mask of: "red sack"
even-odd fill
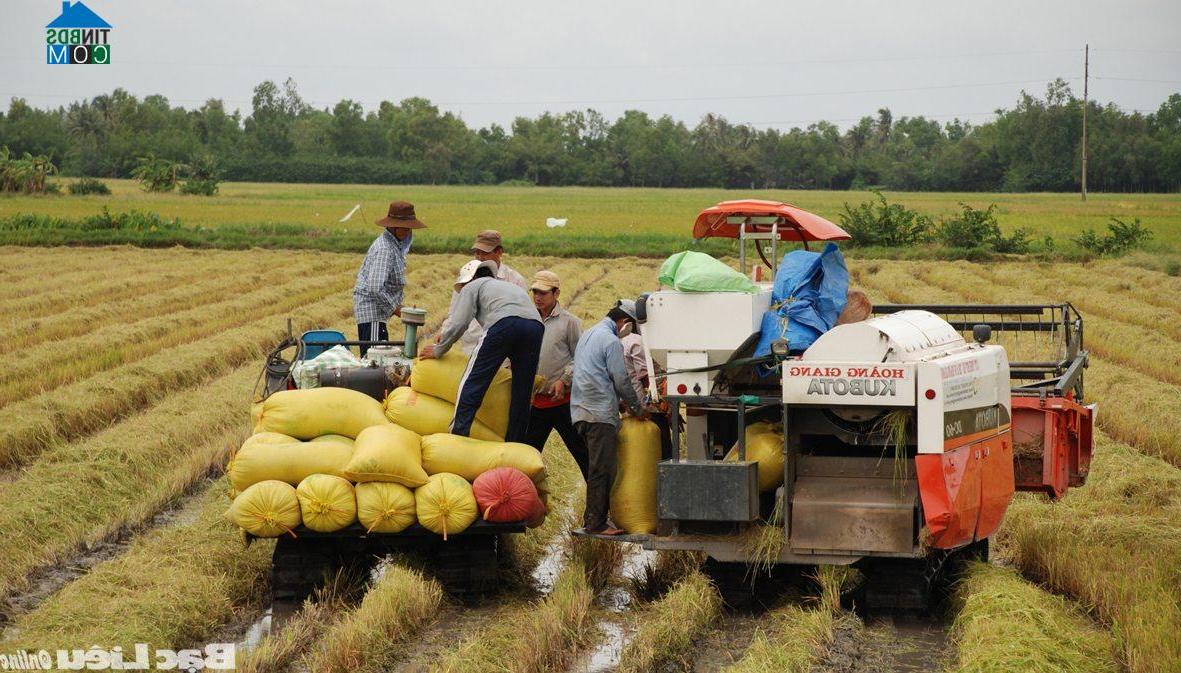
[[[528,476],[520,470],[510,467],[499,467],[480,474],[473,483],[473,490],[480,512],[485,520],[491,522],[511,522],[526,521],[534,515],[541,504],[536,488]]]
[[[537,528],[544,524],[547,514],[547,508],[545,504],[542,500],[538,499],[536,503],[536,508],[531,514],[526,523],[529,528]]]

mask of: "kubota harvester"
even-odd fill
[[[735,601],[756,561],[747,532],[760,523],[782,527],[783,544],[772,563],[789,565],[856,564],[866,575],[863,600],[870,607],[925,608],[954,560],[987,557],[988,541],[1001,524],[1015,491],[1037,491],[1055,499],[1085,481],[1091,456],[1095,405],[1083,405],[1083,372],[1087,365],[1081,317],[1069,303],[1026,305],[877,305],[869,319],[831,327],[802,351],[780,337],[765,357],[754,357],[767,311],[794,299],[774,296],[772,283],[759,283],[757,292],[683,292],[667,289],[640,296],[637,309],[652,379],[665,378],[675,456],[658,464],[658,529],[655,534],[616,537],[658,550],[704,551],[717,574],[739,579],[721,587]],[[746,246],[753,244],[774,278],[777,246],[783,242],[827,242],[851,238],[840,227],[816,215],[777,201],[725,201],[698,214],[693,236],[738,238],[741,268],[746,269]],[[756,464],[745,455],[746,426],[768,421],[782,428],[782,483],[776,490],[760,493]],[[1023,359],[1032,344],[1046,351],[1030,359]],[[736,446],[738,460],[721,460]]]

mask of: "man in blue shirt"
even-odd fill
[[[400,315],[406,281],[406,260],[413,238],[413,230],[426,227],[416,217],[413,204],[403,201],[397,201],[390,204],[387,216],[376,221],[385,230],[370,246],[359,270],[353,292],[355,317],[358,328],[358,341],[388,341],[387,320],[393,315]],[[361,357],[366,354],[368,346],[360,346]]]
[[[571,391],[571,419],[587,447],[589,460],[583,528],[588,532],[614,535],[623,532],[608,524],[609,496],[617,466],[618,433],[620,425],[619,407],[621,398],[634,416],[643,419],[648,416],[629,378],[620,338],[634,331],[637,327],[635,304],[629,300],[619,300],[600,322],[582,334],[575,350]]]

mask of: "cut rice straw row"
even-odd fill
[[[122,365],[133,363],[166,349],[186,344],[242,325],[264,315],[273,315],[294,309],[327,296],[343,292],[347,285],[339,279],[329,283],[314,284],[298,279],[281,285],[247,293],[219,302],[126,324],[116,324],[83,336],[42,344],[26,351],[0,373],[0,408],[5,405]],[[63,351],[73,352],[75,356],[67,359],[60,356]]]
[[[196,306],[219,302],[228,297],[244,294],[252,288],[274,284],[290,274],[289,268],[263,267],[256,269],[238,269],[231,273],[212,273],[200,283],[186,282],[173,287],[151,286],[150,291],[137,293],[122,299],[103,301],[74,307],[60,315],[11,319],[8,328],[0,330],[0,355],[19,349],[23,350],[47,341],[59,342],[68,338],[86,335],[113,324],[122,324],[131,319],[151,318],[172,313]]]
[[[222,519],[229,483],[221,478],[204,489],[191,505],[197,517],[193,522],[175,524],[152,531],[136,539],[124,554],[101,564],[63,588],[35,610],[20,616],[12,623],[3,646],[7,652],[16,648],[73,649],[96,643],[131,651],[135,643],[151,643],[154,648],[180,649],[208,641],[230,621],[256,611],[267,594],[272,541],[261,540],[244,550],[240,534]]]
[[[246,362],[251,362],[261,370],[261,357],[286,331],[285,323],[273,315],[266,315],[246,324],[181,347],[167,350],[129,365],[114,369],[102,376],[89,378],[9,405],[0,411],[0,465],[17,465],[27,462],[47,448],[82,437],[186,388],[211,380]],[[330,296],[315,303],[290,312],[297,325],[318,326],[335,323],[351,313],[351,307],[343,304],[338,296]]]
[[[722,599],[716,588],[708,578],[699,571],[693,571],[685,577],[662,598],[655,602],[637,616],[637,631],[620,656],[619,673],[639,673],[656,670],[658,666],[683,659],[695,640],[702,636],[721,613]]]
[[[1064,599],[1046,592],[1023,579],[1012,571],[983,563],[973,563],[956,590],[958,609],[952,628],[958,654],[953,673],[996,673],[1012,671],[1027,673],[1117,673],[1121,670],[1114,658],[1112,638]]]
[[[1116,438],[1137,447],[1146,453],[1159,456],[1181,467],[1181,393],[1181,389],[1139,373],[1115,366],[1095,356],[1084,376],[1087,400],[1100,400],[1102,411],[1098,416],[1100,426]],[[1003,289],[974,286],[958,292],[920,281],[897,264],[880,267],[875,274],[859,268],[854,268],[854,276],[880,299],[898,303],[962,303],[966,301],[994,302],[1015,300]],[[1144,418],[1153,418],[1151,423],[1142,422]]]
[[[814,668],[826,655],[834,639],[838,621],[851,618],[841,614],[840,593],[849,570],[845,567],[820,566],[817,577],[821,592],[819,599],[814,606],[804,606],[790,603],[770,611],[761,620],[753,639],[742,658],[724,670],[728,673],[806,673]]]
[[[64,558],[78,546],[102,541],[120,529],[140,525],[212,468],[220,467],[229,451],[248,434],[250,386],[256,375],[254,366],[245,366],[209,383],[168,397],[164,402],[87,439],[53,448],[19,473],[0,493],[0,538],[6,541],[6,560],[0,568],[0,596],[20,587],[29,571]]]

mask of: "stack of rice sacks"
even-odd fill
[[[358,391],[332,387],[277,392],[253,407],[254,433],[230,459],[226,473],[237,495],[225,518],[258,538],[294,534],[300,526],[316,532],[334,532],[358,523],[369,533],[398,533],[416,523],[444,537],[459,533],[481,518],[494,522],[524,521],[536,527],[545,520],[548,498],[542,454],[528,445],[502,442],[507,422],[509,376],[489,390],[469,438],[447,434],[459,382],[467,361],[463,355],[453,355],[441,360],[420,361],[415,367],[411,387],[396,389],[383,404]]]

